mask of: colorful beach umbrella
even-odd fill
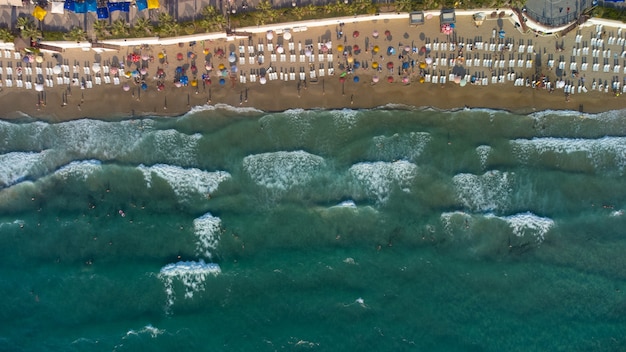
[[[391,36],[391,32],[388,30],[385,31],[385,36],[387,37]]]
[[[360,47],[358,45],[354,45],[353,47],[353,51],[359,51]]]
[[[374,38],[378,38],[379,36],[379,32],[376,30],[374,30],[372,34],[372,35]]]
[[[391,61],[387,63],[387,69],[393,69],[394,67],[393,61],[392,63]]]
[[[220,85],[224,85],[225,83],[225,79],[224,78],[220,78],[219,83]]]
[[[353,38],[357,38],[360,34],[359,31],[354,31],[353,34]]]
[[[359,76],[354,76],[353,78],[353,82],[356,83],[358,83],[360,79]]]
[[[147,91],[148,86],[145,82],[141,84],[141,89],[145,91],[146,89]]]
[[[393,83],[394,80],[392,76],[388,76],[387,79],[387,80],[389,83]]]
[[[271,31],[267,31],[266,36],[266,37],[268,40],[272,40],[274,38],[274,34],[273,31],[269,30]]]
[[[141,75],[146,75],[148,71],[147,68],[143,67],[140,71]]]
[[[420,62],[419,67],[421,69],[425,69],[427,66],[428,65],[424,62]]]
[[[380,48],[380,47],[376,45],[377,46],[374,46],[372,50],[374,54],[377,54],[379,52]]]
[[[198,85],[198,81],[195,79],[191,81],[191,85],[192,87],[196,87]]]
[[[346,80],[345,76],[341,76],[339,79],[340,84],[341,83],[344,83]]]
[[[178,53],[177,55],[177,59],[180,61],[181,59],[182,61],[184,57],[182,53]]]
[[[218,65],[218,69],[220,70],[224,70],[225,66],[225,65],[221,63]]]
[[[402,78],[402,81],[404,84],[408,84],[409,82],[409,78],[405,76],[405,77]]]
[[[454,83],[459,84],[461,80],[461,77],[459,76],[455,76],[454,79]]]
[[[128,91],[130,90],[130,86],[128,84],[124,84],[123,87],[122,87],[124,91]]]
[[[421,83],[425,83],[425,78],[424,77],[420,77],[419,82]]]
[[[379,77],[375,75],[375,76],[372,77],[372,81],[375,83],[379,82]]]
[[[159,52],[158,54],[158,58],[160,59],[164,59],[165,55],[163,52]]]
[[[340,44],[337,46],[337,50],[340,52],[343,52],[344,50],[344,46]]]
[[[373,62],[372,64],[372,68],[374,69],[378,69],[379,67],[379,66],[378,62]]]
[[[36,55],[35,61],[38,63],[43,63],[44,59],[43,56],[38,55],[37,57]]]

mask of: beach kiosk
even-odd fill
[[[410,17],[409,18],[410,22],[410,26],[416,26],[424,24],[425,17],[423,11],[416,11],[410,13]]]
[[[456,19],[455,14],[455,10],[453,9],[442,9],[441,12],[440,17],[440,21],[441,25],[446,25],[455,24]]]

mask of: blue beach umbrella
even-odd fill
[[[360,66],[360,62],[356,61],[354,63],[354,69],[358,69]]]
[[[222,78],[219,80],[219,84],[222,85],[226,84],[225,83],[225,79],[223,78]]]
[[[176,73],[180,73],[179,74],[183,72],[183,68],[181,66],[177,66],[179,67],[176,67]]]
[[[409,67],[409,62],[403,62],[402,67],[404,69],[408,69]]]
[[[390,55],[394,55],[396,51],[394,47],[390,46],[389,46],[387,50],[388,54]]]
[[[450,26],[450,28],[454,29],[455,28],[455,24],[453,23],[451,23]]]
[[[499,33],[499,38],[504,38],[505,36],[505,32],[504,30],[500,30]]]
[[[358,83],[360,79],[359,78],[358,76],[354,76],[353,78],[353,82],[356,83]]]
[[[146,83],[145,82],[141,84],[141,89],[145,91],[145,89],[146,91],[148,87]]]
[[[187,85],[189,80],[188,77],[189,76],[182,76],[180,77],[180,81],[183,85]]]

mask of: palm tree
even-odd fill
[[[208,17],[210,18],[220,14],[214,6],[206,6],[206,7],[202,9],[202,16],[204,17]]]
[[[34,24],[31,18],[25,17],[18,17],[16,23],[16,27],[21,30],[22,29],[26,27],[33,26],[34,26]]]
[[[0,41],[2,41],[6,43],[10,43],[14,42],[15,37],[12,32],[8,29],[4,28],[0,28]]]
[[[291,14],[296,17],[297,20],[302,20],[304,17],[306,13],[305,8],[301,7],[297,6],[299,7],[295,7],[290,10]]]
[[[263,13],[266,12],[268,12],[273,9],[269,1],[267,0],[261,0],[257,6],[257,10]]]
[[[111,31],[114,37],[125,37],[129,35],[129,28],[125,20],[121,18],[118,19],[112,23]]]
[[[103,20],[98,20],[94,22],[93,27],[94,32],[97,39],[102,39],[110,35],[109,26],[107,22]]]
[[[133,29],[136,35],[142,36],[143,35],[148,35],[152,33],[154,29],[152,24],[149,19],[145,18],[138,18],[136,22],[133,26]]]
[[[414,6],[414,2],[411,0],[396,0],[394,3],[397,12],[408,12],[412,11]]]
[[[25,39],[27,39],[38,38],[42,36],[42,34],[40,30],[36,27],[35,28],[34,23],[32,26],[28,26],[21,29],[21,33],[20,36]]]
[[[307,16],[314,16],[318,11],[318,7],[311,3],[304,7],[305,12]]]
[[[79,42],[80,41],[85,41],[87,37],[87,34],[82,28],[78,27],[73,27],[70,31],[64,34],[64,38],[67,40]]]

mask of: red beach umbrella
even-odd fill
[[[393,62],[388,62],[387,64],[387,68],[389,69],[393,69],[394,65]]]
[[[394,80],[392,76],[388,76],[387,79],[387,80],[389,83],[393,83]]]
[[[157,90],[159,91],[163,91],[165,87],[163,83],[158,83],[157,86]]]
[[[425,53],[426,53],[427,50],[425,46],[423,46],[420,48],[420,52]]]
[[[359,51],[360,47],[358,45],[354,45],[353,47],[353,51]]]
[[[343,76],[339,78],[339,81],[342,83],[344,83],[346,79],[345,80],[345,76],[344,78]]]
[[[360,34],[359,31],[354,31],[353,34],[353,38],[357,38],[359,35]]]
[[[391,32],[388,30],[385,31],[385,36],[387,37],[391,36]]]
[[[157,75],[159,76],[163,76],[164,74],[164,70],[160,68],[157,70]]]
[[[177,59],[180,61],[181,59],[182,61],[184,57],[182,53],[178,53],[177,55]]]

